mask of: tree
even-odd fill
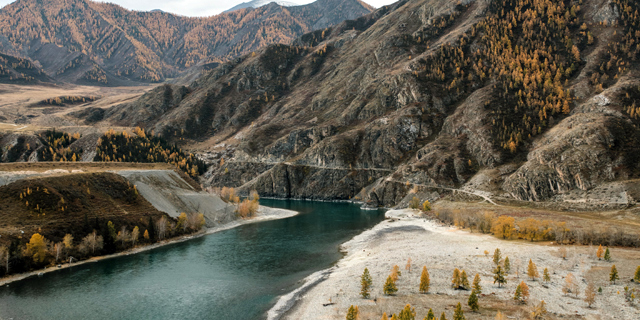
[[[504,270],[505,274],[508,274],[511,270],[511,264],[509,258],[510,257],[506,257],[504,261]]]
[[[638,266],[635,272],[634,279],[635,282],[640,282],[640,266]]]
[[[116,230],[114,224],[110,221],[107,222],[107,227],[109,234],[113,240],[114,239],[118,236],[117,235]]]
[[[187,228],[188,228],[187,217],[186,213],[182,212],[179,216],[177,220],[177,229],[183,231],[181,232],[186,232]]]
[[[412,308],[410,304],[407,304],[399,314],[398,319],[399,320],[415,320],[415,314],[416,316],[415,308]]]
[[[411,259],[410,257],[407,261],[407,263],[405,267],[405,271],[406,269],[409,274],[411,271]]]
[[[501,252],[499,248],[498,248],[494,251],[493,260],[493,261],[496,266],[500,264],[501,258]]]
[[[603,257],[604,251],[604,250],[601,244],[600,244],[597,250],[596,255],[599,261]]]
[[[401,273],[400,269],[398,265],[394,265],[391,272],[391,277],[392,277],[394,282],[397,281],[398,277],[402,274]]]
[[[572,273],[568,273],[565,279],[565,283],[562,289],[563,293],[565,294],[572,293],[576,293],[577,295],[577,283],[575,282],[575,278]]]
[[[506,284],[507,282],[507,281],[504,276],[504,273],[500,265],[498,265],[494,271],[494,284],[497,282],[500,288],[502,284]]]
[[[429,201],[427,199],[425,202],[424,200],[422,207],[423,211],[428,212],[426,211],[431,211],[431,205]]]
[[[454,311],[454,313],[453,320],[466,320],[466,319],[462,310],[461,304],[459,301]]]
[[[452,279],[451,284],[452,282],[452,286],[454,289],[458,289],[460,288],[462,284],[460,270],[457,268],[455,268],[453,272]]]
[[[385,311],[382,316],[381,320],[389,320],[388,316],[387,315]]]
[[[501,216],[496,219],[496,220],[491,229],[493,234],[498,237],[502,237],[503,239],[507,239],[511,238],[511,235],[515,226],[515,220],[513,217]]]
[[[427,315],[424,320],[436,320],[436,318],[432,309],[430,308]]]
[[[529,297],[529,288],[527,284],[523,281],[516,287],[516,290],[514,296],[514,300],[515,300],[520,303],[526,303],[526,302]]]
[[[348,310],[346,317],[346,320],[357,320],[359,317],[359,311],[357,306],[355,307],[352,305],[351,305]]]
[[[81,250],[82,252],[95,254],[96,250],[100,250],[103,248],[104,242],[103,237],[99,235],[98,235],[96,230],[93,231],[93,232],[82,239],[81,246]]]
[[[463,289],[468,289],[469,287],[469,283],[467,275],[465,270],[462,270],[461,275],[460,273],[461,284],[460,284]]]
[[[423,266],[421,277],[420,279],[419,292],[424,294],[428,293],[430,286],[430,276],[426,267],[427,266]]]
[[[148,236],[148,240],[152,241],[150,242],[155,242],[156,240],[156,235],[155,224],[151,216],[149,216],[148,224],[148,228],[147,230],[149,231]]]
[[[530,259],[527,270],[527,274],[531,279],[535,281],[535,278],[540,276],[539,275],[536,265],[533,263],[531,259]]]
[[[148,229],[146,229],[143,235],[143,238],[146,240],[150,240],[150,237]]]
[[[139,237],[139,233],[140,233],[138,226],[135,226],[131,234],[131,237],[130,237],[132,244],[132,246],[136,246],[135,245]]]
[[[616,264],[614,264],[611,269],[610,276],[609,278],[611,283],[615,284],[615,281],[620,279],[619,278],[619,277],[617,269],[615,265]]]
[[[47,252],[47,240],[43,236],[38,233],[32,235],[29,243],[26,245],[26,249],[25,251],[26,255],[31,257],[35,263],[41,263],[45,260]]]
[[[478,299],[477,295],[475,290],[472,290],[468,300],[468,304],[471,309],[473,312],[477,312],[479,310]]]
[[[531,313],[531,318],[534,320],[541,320],[546,318],[547,309],[544,300],[541,300],[540,302],[534,309]],[[507,319],[502,319],[505,320]]]
[[[73,243],[74,237],[70,234],[66,234],[64,238],[63,239],[63,243],[65,247],[65,249],[69,250],[72,249],[73,245]]]
[[[587,303],[589,308],[595,303],[596,294],[596,290],[594,285],[590,282],[589,282],[585,291],[585,297],[584,301]]]
[[[167,225],[167,220],[165,216],[163,216],[156,222],[156,226],[157,234],[159,240],[163,240],[164,239],[166,235]]]
[[[543,272],[543,281],[548,283],[549,282],[551,281],[549,272],[547,268],[545,268]]]
[[[604,255],[604,260],[607,261],[611,261],[611,257],[610,253],[609,248],[606,248]]]
[[[445,313],[446,312],[442,312],[440,319],[441,320],[447,320]]]
[[[126,227],[127,226],[122,226],[121,231],[119,231],[116,237],[116,240],[121,242],[121,245],[124,246],[125,244],[125,242],[129,241],[130,237],[130,234]]]
[[[419,209],[420,207],[420,203],[418,198],[414,196],[410,201],[409,206],[412,209]]]
[[[390,274],[385,282],[383,290],[385,295],[392,295],[398,291],[395,282]]]
[[[476,273],[476,274],[473,281],[473,291],[474,291],[478,294],[482,294],[481,279],[478,273]]]
[[[361,296],[366,299],[370,297],[370,289],[372,285],[372,279],[370,275],[369,271],[366,267],[361,277]]]
[[[62,255],[64,246],[63,242],[59,242],[59,243],[54,244],[53,249],[53,254],[55,258],[55,262],[57,263],[61,258],[62,260]]]

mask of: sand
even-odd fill
[[[416,309],[416,319],[423,319],[430,307],[438,316],[444,311],[451,320],[454,305],[461,301],[468,319],[494,319],[497,310],[506,310],[509,317],[516,320],[541,300],[545,301],[551,318],[561,317],[595,319],[640,319],[640,311],[624,300],[623,291],[625,284],[636,289],[640,286],[629,282],[637,265],[640,265],[640,254],[638,250],[613,248],[613,262],[600,261],[595,257],[596,247],[565,247],[568,251],[568,259],[563,259],[558,252],[560,247],[523,241],[504,241],[489,235],[481,235],[455,229],[424,218],[417,212],[410,210],[395,210],[387,212],[388,219],[341,245],[346,254],[334,267],[311,275],[300,289],[282,297],[268,313],[268,319],[344,319],[349,305],[359,305],[362,319],[380,319],[383,312],[398,313],[406,303],[411,303]],[[451,289],[450,285],[453,268],[465,269],[471,282],[475,274],[479,273],[482,279],[483,294],[480,298],[480,313],[472,313],[466,304],[470,292]],[[508,256],[513,266],[504,289],[493,284],[493,268],[492,254],[496,248],[500,248],[503,257]],[[397,263],[403,272],[398,282],[398,294],[392,297],[384,296],[382,290],[383,285],[392,268]],[[523,274],[530,258],[535,263],[541,275],[545,267],[550,270],[552,282],[545,288],[540,280],[532,281]],[[593,279],[596,287],[602,287],[604,293],[597,295],[595,306],[589,309],[583,299],[587,279]],[[527,305],[517,305],[512,298],[517,284],[524,280],[530,288],[531,296]],[[365,267],[369,270],[374,281],[370,299],[360,298],[360,277]],[[564,295],[561,289],[569,272],[573,273],[579,286],[579,297]],[[418,294],[419,279],[422,266],[427,266],[431,279],[431,294]],[[617,264],[621,280],[615,285],[609,285],[608,276],[612,264]],[[405,267],[408,258],[412,259],[413,272],[406,272]],[[515,274],[516,269],[521,270],[519,279]],[[486,257],[484,250],[491,252]]]

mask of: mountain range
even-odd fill
[[[357,0],[321,0],[304,6],[286,7],[273,3],[255,8],[247,8],[206,18],[189,18],[160,11],[144,12],[130,11],[114,4],[84,0],[18,0],[0,9],[0,53],[25,62],[20,66],[0,60],[0,81],[35,82],[46,81],[48,77],[65,82],[108,86],[135,84],[141,82],[159,82],[178,76],[187,69],[216,65],[254,51],[271,43],[288,43],[303,34],[318,29],[322,29],[345,20],[359,17],[372,11],[371,7]]]
[[[241,3],[223,12],[230,12],[241,9],[248,8],[257,8],[268,4],[273,2],[281,6],[288,7],[295,6],[299,5],[293,2],[282,1],[264,0],[253,0],[253,1]]]

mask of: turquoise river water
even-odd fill
[[[299,211],[300,215],[290,218],[245,225],[185,242],[170,245],[134,255],[115,258],[70,268],[9,284],[0,288],[0,319],[235,319],[264,319],[267,310],[273,306],[279,296],[291,291],[301,284],[301,280],[312,273],[329,267],[341,258],[338,245],[385,219],[382,210],[364,211],[354,204],[342,203],[274,200],[263,199],[260,204]]]

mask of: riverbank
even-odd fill
[[[562,317],[576,319],[588,318],[597,319],[604,313],[614,319],[627,319],[640,318],[640,311],[624,300],[624,287],[640,288],[637,284],[628,282],[640,261],[640,250],[612,248],[612,262],[599,261],[595,256],[597,247],[583,246],[555,246],[551,243],[535,243],[520,241],[503,241],[489,235],[476,234],[455,229],[427,219],[418,212],[405,209],[386,212],[388,219],[343,244],[341,248],[347,254],[334,267],[317,273],[305,279],[305,285],[293,292],[280,298],[276,305],[268,313],[268,319],[343,319],[350,305],[358,305],[362,319],[378,319],[385,311],[388,315],[399,312],[408,302],[416,308],[416,319],[422,319],[431,307],[437,316],[444,312],[451,318],[455,304],[461,302],[466,314],[471,312],[466,303],[470,292],[451,289],[450,284],[454,267],[465,270],[471,281],[476,273],[480,274],[483,292],[480,296],[480,312],[472,314],[474,319],[494,319],[498,309],[510,317],[527,314],[533,306],[544,300],[551,319]],[[502,289],[493,284],[493,265],[492,254],[496,248],[501,248],[503,258],[509,256],[513,270],[507,277],[508,283]],[[397,283],[399,291],[395,296],[383,296],[383,283],[394,265],[400,266],[402,274]],[[551,275],[551,283],[544,285],[539,278],[534,282],[526,276],[526,267],[530,258],[535,263],[541,275],[546,267]],[[361,299],[360,294],[360,277],[365,267],[369,269],[373,282],[370,299]],[[527,305],[516,304],[513,300],[515,287],[524,280],[530,288],[531,296]],[[602,289],[602,293],[597,295],[593,308],[588,308],[583,299],[587,281]],[[422,266],[427,266],[431,280],[430,294],[419,294],[418,287]],[[563,295],[562,288],[569,272],[575,277],[578,288],[577,294]],[[612,264],[616,264],[621,280],[614,285],[609,284],[609,272]],[[410,273],[405,268],[408,258],[413,259]],[[566,258],[561,257],[566,249]]]
[[[17,281],[47,273],[65,269],[89,263],[92,263],[108,259],[135,254],[151,250],[168,245],[187,241],[218,232],[226,230],[247,224],[271,220],[288,218],[297,215],[298,212],[290,210],[260,206],[257,216],[251,219],[241,219],[226,223],[216,227],[207,229],[197,233],[174,238],[166,240],[150,245],[141,247],[137,247],[124,251],[109,255],[95,257],[85,260],[69,264],[70,263],[61,264],[61,267],[54,266],[26,273],[17,274],[2,278],[0,278],[0,287]]]

